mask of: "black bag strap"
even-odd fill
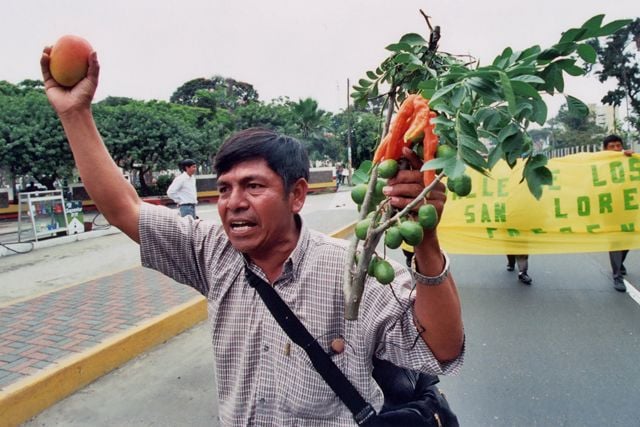
[[[302,348],[307,354],[313,366],[331,388],[347,407],[353,415],[354,419],[358,425],[363,425],[376,414],[372,406],[366,401],[322,348],[298,318],[280,297],[270,284],[266,282],[254,273],[247,267],[245,267],[245,275],[249,283],[257,292],[277,322],[293,342]]]

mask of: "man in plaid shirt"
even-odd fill
[[[354,425],[351,414],[314,369],[304,351],[291,343],[244,277],[245,267],[270,283],[362,395],[378,410],[384,399],[371,375],[373,355],[398,365],[435,374],[456,373],[462,363],[464,340],[460,303],[453,278],[448,273],[448,257],[440,250],[436,230],[426,230],[423,242],[415,246],[415,269],[412,273],[395,263],[396,277],[390,288],[368,279],[357,320],[345,321],[342,270],[347,250],[346,243],[307,229],[299,215],[308,190],[309,160],[300,142],[267,130],[251,129],[237,133],[226,141],[216,155],[221,227],[189,217],[182,218],[169,209],[143,203],[122,175],[105,148],[92,117],[91,104],[98,82],[99,66],[95,52],[90,56],[88,76],[71,89],[58,86],[49,73],[49,48],[45,49],[41,62],[46,92],[62,123],[86,189],[105,217],[141,246],[142,263],[198,290],[208,298],[221,425],[332,426]],[[419,170],[406,170],[389,180],[384,192],[393,207],[403,208],[424,188]],[[445,201],[444,186],[439,184],[427,197],[441,214]],[[416,168],[420,162],[408,149],[405,154]]]

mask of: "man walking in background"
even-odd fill
[[[167,195],[178,205],[181,217],[190,216],[197,219],[195,208],[197,203],[196,180],[195,175],[197,167],[196,162],[191,159],[186,159],[179,162],[179,167],[182,172],[182,174],[175,178],[167,190]]]
[[[626,292],[626,286],[624,282],[623,276],[626,275],[626,269],[624,266],[624,262],[628,253],[628,250],[622,250],[618,251],[613,251],[609,252],[609,256],[613,275],[613,285],[616,290],[622,292]],[[607,151],[618,151],[623,152],[624,155],[629,156],[633,155],[633,150],[625,150],[621,137],[614,135],[609,135],[603,139],[603,149]]]

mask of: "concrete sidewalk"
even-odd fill
[[[140,267],[60,290],[0,308],[2,323],[0,329],[0,426],[19,425],[47,407],[148,349],[167,340],[206,318],[206,300],[190,288],[176,283],[157,272]]]
[[[51,292],[26,292],[32,295],[21,298],[0,299],[0,418],[0,426],[17,426],[63,398],[140,354],[206,319],[206,299],[190,288],[179,284],[157,272],[139,266],[66,286],[59,286]],[[310,227],[338,237],[345,237],[351,233],[356,214],[348,192],[311,197],[303,213],[305,223]],[[32,267],[52,255],[31,253],[27,255],[9,257],[12,262],[4,262],[8,269],[1,270],[0,279],[15,278],[10,270],[19,268],[21,256],[26,258],[25,268]],[[114,227],[109,231],[93,232],[43,241],[36,249],[78,241],[77,236],[86,239],[119,232]],[[69,258],[68,254],[60,254],[59,258]],[[73,252],[73,245],[69,245],[67,252]],[[3,294],[12,293],[3,289]]]

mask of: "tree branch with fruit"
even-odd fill
[[[356,105],[365,106],[370,100],[384,96],[387,112],[382,136],[371,161],[361,164],[355,176],[365,177],[352,191],[352,197],[358,205],[360,215],[350,247],[344,269],[345,319],[356,320],[367,275],[374,276],[380,283],[387,284],[393,280],[393,267],[375,251],[383,235],[385,248],[395,249],[404,241],[410,245],[417,245],[422,239],[423,229],[435,228],[438,219],[434,208],[422,202],[435,183],[446,176],[448,189],[462,198],[471,192],[471,179],[466,172],[468,167],[487,176],[498,161],[503,160],[513,169],[519,159],[525,159],[522,179],[536,198],[541,198],[543,186],[553,183],[545,154],[534,154],[532,142],[527,130],[532,122],[543,126],[547,117],[547,106],[540,94],[564,93],[570,112],[588,114],[587,105],[564,92],[564,75],[583,76],[587,71],[586,64],[594,64],[598,56],[590,42],[597,38],[609,36],[633,21],[628,19],[603,24],[604,15],[593,16],[580,27],[566,30],[555,45],[543,50],[537,45],[521,51],[514,51],[509,46],[488,66],[480,66],[476,61],[462,62],[458,56],[437,51],[441,28],[432,26],[426,13],[421,11],[431,32],[427,40],[417,33],[404,34],[398,42],[385,47],[391,54],[374,70],[370,70],[353,88],[352,96]],[[397,213],[381,193],[385,181],[406,165],[402,153],[404,146],[414,150],[423,161],[424,191],[406,207]],[[409,213],[419,206],[417,223],[411,219]],[[386,93],[380,94],[381,87],[388,88]]]

